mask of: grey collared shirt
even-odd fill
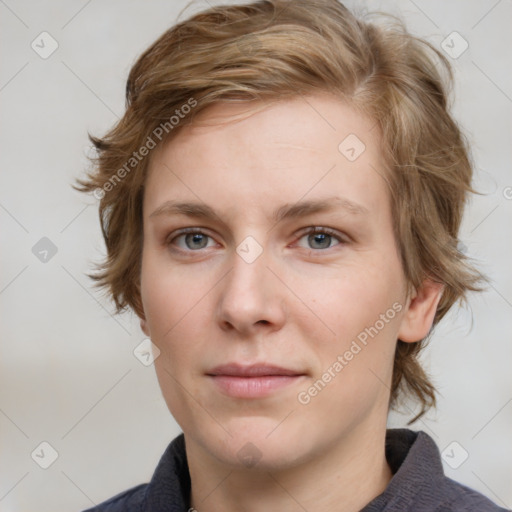
[[[507,509],[499,507],[481,494],[448,478],[444,474],[439,451],[433,440],[424,431],[417,432],[407,429],[388,429],[386,436],[386,459],[394,475],[384,492],[371,501],[361,512],[506,512]],[[182,433],[170,443],[159,463],[150,482],[130,489],[84,512],[185,512],[189,511],[190,479],[186,455],[184,435]]]

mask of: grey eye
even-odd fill
[[[313,249],[325,249],[331,246],[333,236],[326,233],[313,233],[308,235],[307,234],[307,239],[309,247]]]
[[[205,248],[208,244],[209,237],[202,233],[189,233],[184,235],[185,239],[185,244],[188,249],[195,250]]]

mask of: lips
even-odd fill
[[[268,364],[261,364],[243,365],[236,363],[231,363],[218,366],[207,372],[206,374],[223,394],[236,398],[261,398],[272,394],[300,380],[306,375],[304,372]]]
[[[277,376],[291,376],[304,375],[304,373],[290,369],[267,364],[261,364],[243,365],[235,363],[231,363],[218,366],[206,373],[214,376],[223,375],[227,376],[246,377]]]

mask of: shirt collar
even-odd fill
[[[424,432],[417,432],[407,429],[388,429],[386,435],[386,459],[394,475],[384,492],[371,501],[361,512],[374,512],[407,510],[422,488],[432,488],[436,480],[444,478],[444,474],[438,448],[432,439]],[[184,435],[180,434],[170,444],[163,455],[146,490],[144,500],[144,510],[176,512],[183,512],[189,509],[191,486],[185,447]]]

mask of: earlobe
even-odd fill
[[[150,333],[149,329],[147,325],[146,319],[141,317],[140,320],[140,325],[141,329],[146,336],[150,337]]]
[[[415,342],[419,341],[427,336],[432,326],[436,311],[444,289],[444,285],[435,282],[427,278],[411,297],[405,313],[402,319],[398,335],[398,339],[405,342]]]

